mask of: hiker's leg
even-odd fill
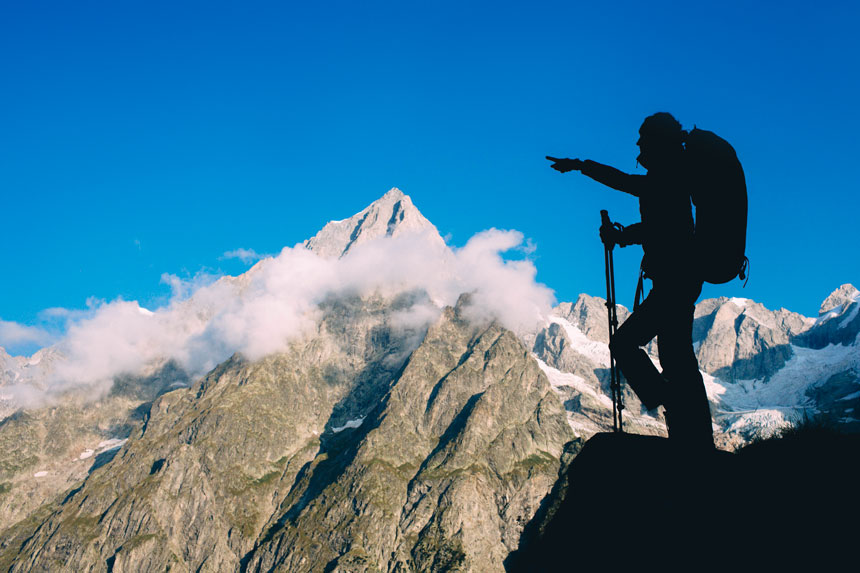
[[[666,381],[641,347],[645,345],[657,334],[660,321],[660,295],[653,290],[639,307],[618,329],[610,345],[618,366],[633,390],[647,409],[654,409],[665,401]]]
[[[704,384],[692,344],[692,328],[695,302],[701,290],[701,283],[680,286],[667,301],[663,319],[660,324],[658,336],[658,350],[664,378],[669,382],[669,391],[666,402],[670,438],[687,443],[693,446],[713,447],[712,419]]]

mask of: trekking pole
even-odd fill
[[[610,349],[610,388],[613,406],[613,432],[623,432],[622,411],[624,407],[621,393],[620,380],[611,344],[618,325],[616,308],[613,251],[615,244],[610,241],[604,241],[605,269],[607,292],[606,305],[608,312],[608,318]],[[607,210],[601,210],[601,228],[614,228],[613,224],[609,218]]]

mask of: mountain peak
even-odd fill
[[[384,196],[377,201],[381,201],[387,198],[392,199],[398,200],[408,196],[403,193],[399,188],[393,187],[383,195]]]
[[[304,246],[322,257],[337,258],[344,256],[354,247],[370,240],[382,237],[392,237],[408,233],[429,232],[434,241],[444,244],[435,226],[426,219],[414,205],[410,197],[395,187],[360,212],[347,219],[329,222],[312,238],[305,241]]]
[[[855,300],[860,292],[851,284],[847,283],[842,285],[831,293],[823,302],[819,311],[820,316]]]

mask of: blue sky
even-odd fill
[[[574,174],[561,175],[549,169],[545,155],[591,158],[635,173],[637,128],[646,114],[669,110],[685,125],[715,130],[734,145],[745,167],[750,196],[748,254],[752,262],[751,282],[706,287],[703,296],[740,296],[814,316],[823,297],[844,282],[860,283],[857,229],[860,148],[858,6],[856,2],[718,2],[679,7],[675,2],[534,3],[508,2],[347,3],[233,2],[33,2],[0,7],[0,189],[2,193],[0,320],[36,325],[43,308],[84,308],[88,298],[137,300],[152,308],[164,302],[170,291],[161,274],[240,273],[247,265],[221,255],[240,247],[271,254],[313,235],[328,220],[348,217],[397,185],[455,246],[487,227],[519,230],[534,241],[538,280],[555,289],[558,300],[571,300],[581,292],[604,296],[602,248],[596,234],[601,207],[625,224],[638,218],[636,201]],[[632,298],[639,252],[619,251],[617,275],[620,303]]]

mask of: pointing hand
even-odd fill
[[[581,170],[583,165],[582,161],[578,159],[561,158],[557,158],[546,155],[546,159],[551,161],[554,163],[550,166],[561,173],[565,173],[574,170]]]

